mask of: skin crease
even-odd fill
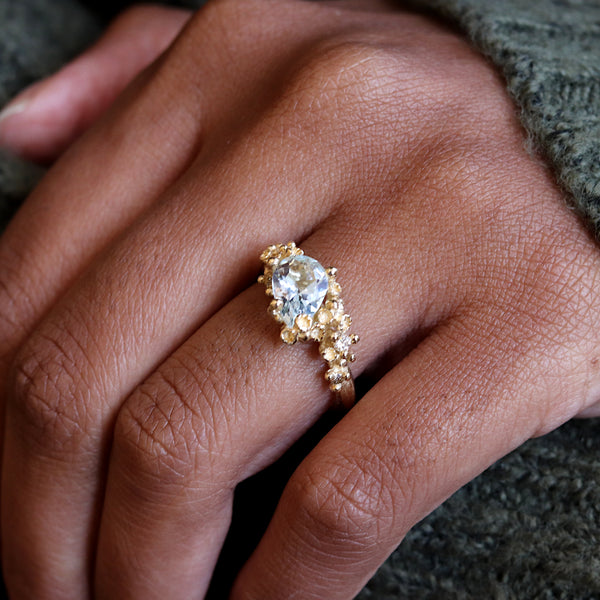
[[[326,410],[330,399],[313,352],[308,346],[284,347],[266,311],[265,291],[254,283],[260,251],[270,243],[295,239],[309,256],[337,267],[345,301],[361,339],[353,373],[378,372],[379,381],[305,459],[289,481],[267,532],[235,582],[231,599],[351,599],[412,526],[458,488],[528,438],[548,432],[579,413],[594,414],[600,380],[598,369],[600,255],[541,163],[527,153],[514,108],[498,75],[461,38],[434,22],[387,3],[283,0],[218,0],[196,13],[166,51],[188,16],[161,8],[127,13],[99,45],[77,61],[37,89],[35,105],[0,122],[0,142],[28,156],[57,161],[0,239],[0,371],[6,415],[2,470],[2,551],[6,583],[12,599],[202,598],[227,530],[234,486],[274,461]],[[39,128],[46,97],[63,95],[69,119],[57,128]],[[65,94],[91,71],[106,74],[87,86],[90,97]],[[120,43],[132,60],[124,67],[110,58]],[[150,43],[137,43],[143,30],[157,32]]]

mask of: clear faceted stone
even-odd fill
[[[308,315],[312,321],[315,314],[320,307],[327,293],[328,287],[328,277],[322,265],[314,259],[304,255],[298,255],[283,259],[273,271],[272,284],[273,294],[276,299],[282,300],[283,304],[281,315],[284,323],[289,327],[293,327],[297,315]]]

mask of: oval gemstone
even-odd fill
[[[274,298],[282,300],[283,304],[281,311],[281,316],[285,324],[289,327],[293,327],[296,317],[303,314],[308,316],[312,319],[322,303],[327,293],[329,283],[327,273],[320,263],[314,259],[304,255],[298,255],[283,259],[273,271],[272,286]]]

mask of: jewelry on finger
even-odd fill
[[[354,384],[349,364],[356,359],[351,347],[359,341],[358,335],[349,333],[351,318],[344,310],[340,286],[336,279],[337,269],[330,267],[326,269],[315,259],[307,256],[293,243],[271,245],[259,256],[264,265],[264,272],[257,280],[266,286],[266,294],[273,298],[268,311],[282,325],[281,339],[290,346],[298,341],[314,341],[319,343],[319,351],[329,367],[324,376],[334,393],[336,407],[350,409],[355,401]]]

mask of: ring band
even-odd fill
[[[326,269],[316,260],[307,256],[292,242],[270,246],[259,256],[264,265],[264,272],[257,280],[266,286],[266,294],[273,298],[268,311],[282,325],[281,339],[290,346],[298,341],[315,341],[319,343],[319,351],[329,367],[324,377],[334,393],[336,407],[350,409],[355,401],[354,384],[349,364],[356,359],[351,347],[359,341],[358,335],[348,333],[352,319],[344,311],[340,285],[336,280],[337,269],[330,267]]]

